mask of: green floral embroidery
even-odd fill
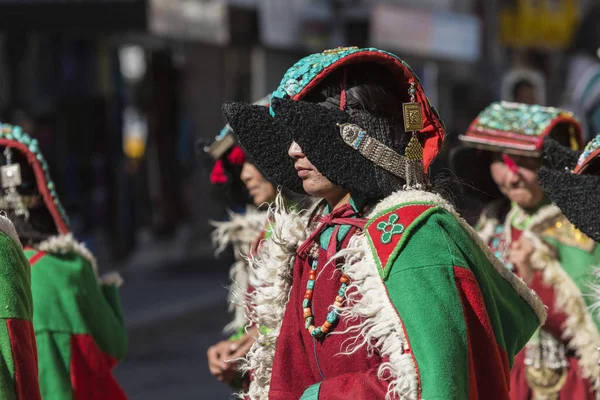
[[[377,224],[377,230],[382,232],[380,239],[382,244],[389,244],[392,240],[393,235],[400,234],[404,233],[405,227],[401,224],[396,224],[399,218],[397,214],[391,214],[388,219],[388,221],[382,221]]]

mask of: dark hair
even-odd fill
[[[340,101],[342,90],[346,91],[346,105],[345,109],[352,117],[353,121],[365,129],[367,133],[402,155],[411,137],[404,131],[402,103],[410,101],[408,92],[410,84],[401,82],[386,66],[375,64],[363,64],[349,65],[332,73],[315,87],[303,100],[320,104],[326,107],[340,107]],[[389,193],[401,189],[405,182],[400,178],[380,168],[375,168],[377,185],[381,188],[383,193]]]
[[[536,88],[535,86],[530,80],[526,79],[519,79],[514,85],[512,89],[512,95],[513,101],[516,101],[518,92],[523,88],[528,87],[535,90]]]
[[[12,163],[17,163],[20,165],[22,181],[21,186],[17,188],[18,192],[21,196],[39,196],[40,200],[36,206],[29,209],[29,217],[17,216],[13,210],[5,210],[8,218],[13,222],[20,240],[24,246],[36,244],[58,233],[55,223],[38,189],[33,169],[28,162],[25,156],[19,150],[12,148]],[[4,154],[5,147],[0,147],[0,156],[2,166],[6,164],[6,158]]]

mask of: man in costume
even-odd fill
[[[122,279],[116,274],[110,274],[104,279],[99,279],[95,258],[83,245],[75,241],[69,230],[67,217],[58,197],[45,160],[35,140],[16,126],[0,125],[0,148],[3,154],[1,167],[3,192],[2,206],[14,223],[20,241],[25,247],[25,254],[31,266],[31,282],[34,308],[33,319],[39,366],[39,380],[42,397],[46,399],[126,399],[125,395],[112,375],[112,369],[126,354],[127,338],[120,307],[118,289]]]
[[[460,139],[467,145],[476,148],[475,157],[468,158],[465,150],[462,161],[479,159],[470,163],[469,169],[481,177],[491,177],[503,195],[503,199],[490,205],[483,213],[477,227],[480,234],[503,263],[521,277],[537,293],[548,308],[548,316],[546,323],[517,358],[511,376],[511,399],[518,400],[545,398],[554,399],[594,399],[593,381],[600,371],[595,350],[600,341],[598,322],[587,309],[591,301],[588,284],[593,266],[600,264],[600,246],[577,230],[562,213],[560,209],[547,198],[537,179],[536,172],[541,165],[542,140],[548,136],[558,141],[557,145],[576,150],[581,146],[581,128],[571,113],[560,109],[504,102],[493,104],[480,113]],[[489,175],[481,174],[487,167]]]
[[[230,207],[250,200],[253,204],[246,204],[244,212],[229,212],[229,221],[212,223],[216,228],[213,234],[213,240],[217,247],[217,256],[230,244],[233,248],[235,261],[230,270],[231,285],[228,298],[230,312],[234,312],[234,319],[224,328],[224,332],[230,335],[228,339],[220,342],[208,349],[207,356],[211,373],[221,381],[238,388],[248,384],[247,375],[244,380],[238,368],[238,359],[244,357],[257,336],[256,327],[250,327],[243,304],[247,293],[251,291],[251,281],[246,258],[250,254],[256,251],[260,241],[268,237],[267,216],[264,206],[274,201],[277,191],[273,183],[267,180],[253,164],[248,161],[242,149],[236,143],[230,126],[226,125],[211,145],[203,149],[214,162],[210,176],[211,182],[223,196]],[[264,106],[269,106],[269,96],[254,104]]]
[[[538,297],[493,257],[488,248],[442,197],[429,190],[428,169],[443,144],[444,127],[410,67],[393,54],[373,48],[361,49],[353,47],[331,50],[305,57],[287,71],[273,96],[270,110],[241,103],[225,104],[224,112],[242,146],[271,181],[298,193],[307,193],[322,199],[309,210],[287,210],[276,200],[271,236],[251,262],[255,273],[263,280],[251,297],[249,312],[254,322],[271,330],[260,335],[248,355],[246,368],[252,371],[253,379],[247,394],[251,399],[472,399],[507,398],[509,372],[514,358],[546,316]]]

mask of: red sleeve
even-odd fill
[[[37,350],[32,322],[21,319],[6,319],[12,353],[14,368],[15,390],[17,399],[37,400],[41,400],[38,376],[38,369]]]
[[[556,304],[556,295],[553,287],[543,282],[542,271],[536,271],[529,286],[536,292],[544,304],[547,308],[547,317],[546,322],[543,328],[557,338],[564,340],[563,336],[564,332],[563,326],[568,316],[563,312],[557,309]]]

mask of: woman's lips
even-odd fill
[[[308,177],[309,173],[310,175],[310,170],[306,169],[301,169],[297,170],[297,173],[300,178],[303,178]]]
[[[300,178],[303,178],[308,176],[310,172],[310,170],[309,168],[305,168],[301,166],[295,165],[295,169],[297,170],[297,173]]]

